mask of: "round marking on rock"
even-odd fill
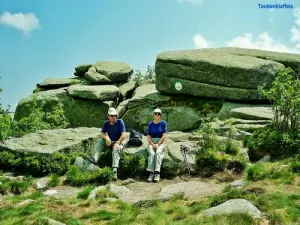
[[[180,82],[176,82],[174,86],[175,86],[175,89],[179,91],[182,90],[182,84]]]

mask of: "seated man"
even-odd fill
[[[96,145],[95,149],[96,155],[95,153],[94,159],[95,163],[98,161],[99,157],[99,153],[103,151],[106,148],[111,148],[112,150],[112,166],[114,175],[113,179],[116,180],[117,178],[117,170],[119,166],[120,155],[120,151],[124,149],[124,144],[123,142],[126,136],[126,130],[125,125],[122,119],[117,119],[117,112],[115,108],[110,108],[108,111],[108,120],[105,121],[102,127],[101,133],[100,134],[100,138]]]

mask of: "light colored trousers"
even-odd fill
[[[153,172],[156,171],[160,172],[161,166],[163,160],[166,147],[165,140],[154,152],[153,148],[149,143],[148,149],[147,149],[149,154],[148,159],[148,164],[147,171]],[[161,138],[152,138],[152,141],[155,143],[153,144],[157,144],[160,139]]]
[[[101,152],[105,150],[103,149],[112,149],[112,166],[113,168],[117,168],[119,167],[120,153],[124,148],[124,142],[120,144],[118,149],[114,150],[113,149],[113,145],[117,142],[113,140],[111,146],[106,146],[106,141],[104,139],[100,138],[97,143],[95,147],[95,150],[96,154]],[[98,156],[96,156],[97,159],[95,159],[97,162],[98,158]]]

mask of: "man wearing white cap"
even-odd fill
[[[106,148],[112,148],[112,164],[114,175],[113,179],[116,180],[117,178],[117,170],[119,166],[120,155],[120,151],[124,149],[124,144],[123,142],[126,137],[126,130],[125,125],[122,119],[117,119],[117,112],[115,108],[110,108],[108,111],[108,120],[105,121],[102,127],[101,133],[100,134],[100,138],[96,145],[95,149],[96,153],[94,157],[94,161],[97,162],[99,158],[99,152],[101,152]]]
[[[148,165],[147,169],[150,173],[148,180],[148,182],[159,182],[160,178],[160,172],[161,166],[163,159],[166,146],[165,145],[165,141],[167,130],[167,124],[165,120],[161,120],[161,110],[157,108],[153,112],[153,114],[154,120],[148,124],[147,134],[147,138],[149,143],[148,150],[149,155],[148,158]]]

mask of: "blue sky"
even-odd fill
[[[164,51],[199,48],[232,46],[288,52],[300,52],[300,0],[242,0],[147,0],[63,0],[42,1],[38,0],[0,0],[0,87],[4,90],[1,94],[1,100],[4,106],[11,105],[13,110],[20,99],[30,94],[37,84],[47,78],[59,77],[63,78],[72,77],[75,66],[85,63],[92,63],[102,60],[124,61],[130,65],[134,70],[139,69],[145,71],[148,65],[154,65],[157,54]],[[281,3],[292,4],[294,9],[260,9],[257,4],[272,4]]]

